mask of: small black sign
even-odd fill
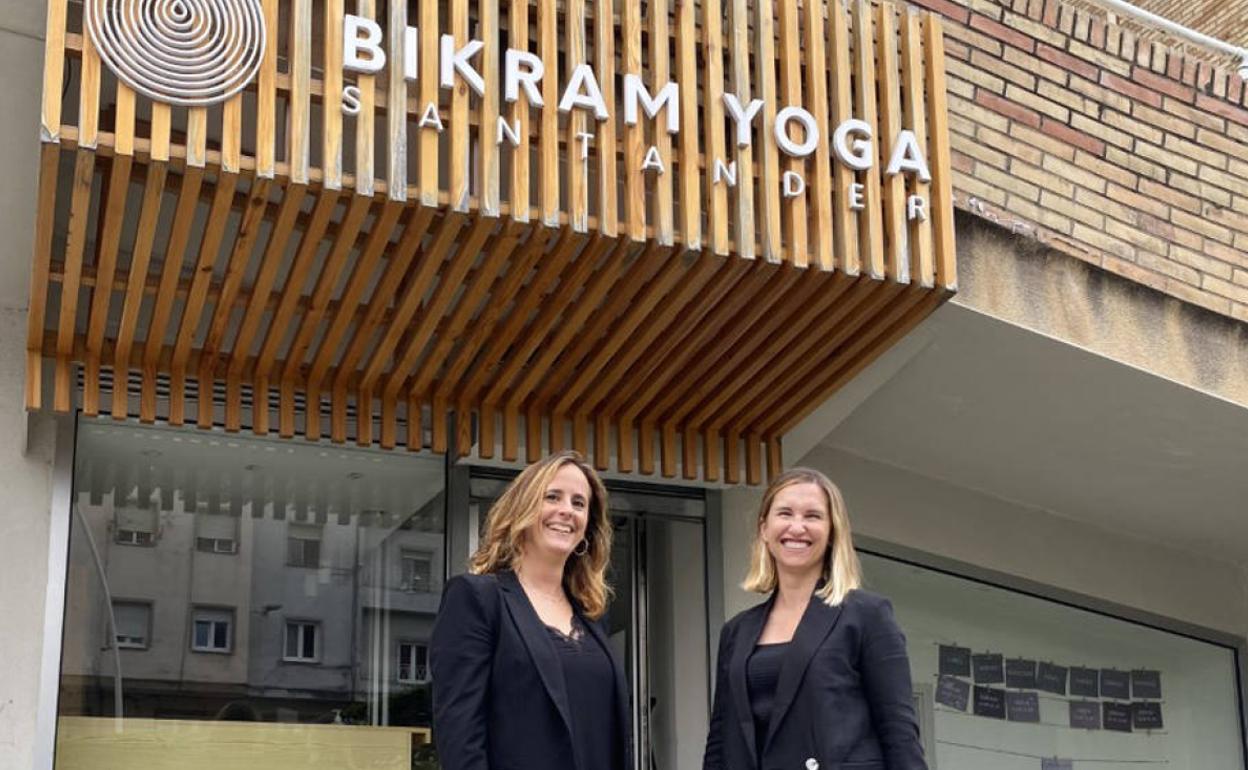
[[[1003,668],[1003,656],[999,654],[981,654],[972,656],[975,682],[981,684],[996,684],[1005,682]]]
[[[1132,708],[1130,704],[1125,704],[1105,701],[1102,705],[1103,725],[1104,729],[1123,732],[1132,732]]]
[[[1132,696],[1135,698],[1162,699],[1160,672],[1151,670],[1132,670],[1131,675]]]
[[[1128,672],[1114,669],[1102,669],[1100,673],[1100,688],[1102,697],[1124,700],[1130,700],[1130,676]]]
[[[1072,667],[1070,671],[1070,692],[1071,696],[1090,697],[1099,697],[1099,671],[1095,669]]]
[[[1006,719],[1005,700],[1005,691],[997,688],[974,686],[974,715],[1002,719]]]
[[[1007,720],[1015,722],[1037,723],[1040,721],[1039,698],[1036,692],[1006,692],[1006,700]]]
[[[1131,706],[1134,729],[1140,730],[1159,730],[1164,728],[1161,704],[1156,702],[1134,702]]]
[[[1037,680],[1037,689],[1063,696],[1067,694],[1067,668],[1046,662],[1041,662],[1038,667]]]
[[[969,704],[971,684],[951,676],[940,676],[938,682],[935,698],[936,702],[961,712],[965,712]]]
[[[1100,703],[1088,701],[1069,701],[1069,713],[1070,727],[1084,729],[1100,729],[1101,725]]]
[[[939,673],[943,675],[962,676],[967,677],[971,676],[971,652],[969,648],[945,645],[939,645]]]
[[[1007,687],[1025,689],[1035,689],[1037,685],[1037,666],[1036,661],[1023,659],[1007,659],[1005,663],[1005,679]]]
[[[1042,758],[1041,763],[1041,770],[1073,770],[1073,760],[1069,759],[1049,758]]]

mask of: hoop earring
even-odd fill
[[[589,549],[589,544],[587,539],[583,539],[573,551],[573,555],[580,557],[585,555]]]

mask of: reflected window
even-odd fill
[[[315,528],[295,525],[291,525],[287,541],[287,564],[292,567],[311,568],[318,568],[320,564],[321,542],[321,531]]]
[[[201,608],[194,610],[192,649],[199,652],[230,653],[232,645],[232,631],[234,619],[233,610]]]
[[[429,682],[428,657],[428,647],[426,643],[411,641],[400,641],[398,648],[398,681],[406,683]]]
[[[112,606],[116,633],[116,643],[119,648],[126,649],[147,649],[151,623],[151,606],[145,603],[131,602],[114,602]]]
[[[319,658],[319,623],[304,621],[295,621],[286,623],[285,642],[285,659],[289,661],[302,662],[316,662]]]
[[[432,589],[433,581],[434,555],[431,551],[407,549],[402,549],[400,555],[401,574],[400,579],[400,588],[407,591],[420,592],[428,592]]]

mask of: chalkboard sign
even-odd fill
[[[1100,703],[1088,701],[1069,701],[1069,715],[1070,727],[1082,729],[1100,729],[1101,725]]]
[[[979,684],[996,684],[1005,682],[1003,668],[1003,656],[999,654],[979,654],[972,657],[974,676],[974,681]]]
[[[1160,672],[1151,670],[1132,670],[1131,677],[1132,696],[1136,698],[1153,699],[1162,699]]]
[[[1007,687],[1025,689],[1035,689],[1037,685],[1037,666],[1036,661],[1023,659],[1008,659],[1005,663],[1005,678]]]
[[[1037,678],[1037,689],[1060,695],[1067,695],[1067,668],[1046,662],[1041,662],[1038,667]]]
[[[1112,669],[1102,669],[1100,673],[1100,688],[1102,697],[1124,700],[1130,700],[1130,677],[1129,672]]]
[[[1095,669],[1072,667],[1070,671],[1070,692],[1071,696],[1090,697],[1099,697],[1100,693],[1099,686],[1099,671]]]
[[[1134,728],[1138,730],[1159,730],[1164,728],[1161,704],[1156,702],[1134,702],[1131,707]]]
[[[967,677],[971,676],[971,652],[970,648],[944,645],[939,645],[939,673],[943,675],[962,676]]]
[[[1007,720],[1014,722],[1037,723],[1040,721],[1039,702],[1038,695],[1034,692],[1006,692],[1006,700]]]
[[[951,676],[940,676],[938,682],[935,698],[936,702],[962,712],[966,711],[970,697],[970,684],[964,681]]]
[[[1049,758],[1042,758],[1041,763],[1041,770],[1074,770],[1073,765],[1073,760],[1069,759]]]
[[[1000,719],[1006,719],[1004,690],[990,687],[974,686],[974,715]]]
[[[1132,732],[1132,705],[1110,702],[1103,702],[1102,706],[1103,724],[1104,729],[1123,732]]]

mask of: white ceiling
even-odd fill
[[[906,359],[879,362],[892,374],[861,400],[820,443],[1015,502],[1176,547],[1248,562],[1248,409],[949,303],[924,324]]]

